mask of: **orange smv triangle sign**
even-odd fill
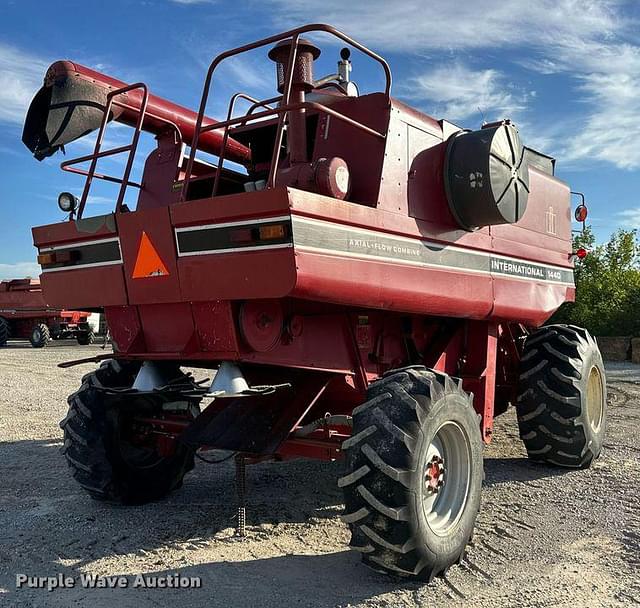
[[[136,261],[132,277],[133,279],[169,275],[168,271],[146,233],[143,230]]]

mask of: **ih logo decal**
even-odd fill
[[[145,232],[143,230],[136,261],[132,277],[134,279],[169,275],[168,270]]]
[[[553,207],[549,206],[545,214],[546,231],[548,234],[555,235],[557,234],[556,227],[556,214]]]

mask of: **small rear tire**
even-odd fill
[[[550,325],[541,328],[527,337],[521,361],[517,406],[520,434],[531,460],[571,468],[588,468],[601,453],[607,422],[605,371],[601,355],[595,340],[585,329],[569,325]]]
[[[90,331],[85,331],[78,333],[77,337],[77,341],[79,345],[89,345],[93,344],[95,340],[95,336],[92,330],[88,330]]]
[[[10,333],[9,322],[5,319],[0,317],[0,347],[5,346],[8,340]]]
[[[345,455],[345,474],[337,484],[343,488],[345,501],[344,520],[351,529],[351,548],[361,553],[363,562],[373,569],[398,576],[413,577],[430,582],[434,576],[443,575],[450,566],[461,561],[473,531],[480,503],[483,474],[482,445],[478,417],[473,408],[471,396],[464,392],[460,383],[441,373],[417,365],[392,372],[370,386],[367,401],[353,410],[353,435],[342,444]]]
[[[97,500],[127,504],[142,504],[160,499],[181,485],[184,476],[194,465],[193,453],[181,444],[177,444],[171,456],[161,455],[156,449],[131,440],[133,416],[157,413],[166,400],[160,394],[157,398],[143,397],[130,394],[108,394],[103,388],[129,389],[133,384],[139,364],[111,360],[102,363],[99,369],[84,376],[81,389],[68,398],[69,412],[60,425],[64,432],[64,443],[61,449],[76,480],[91,497]],[[193,405],[191,416],[197,415],[197,406]]]
[[[31,344],[35,348],[40,348],[45,347],[51,338],[49,329],[47,325],[43,323],[39,323],[33,328],[29,339]]]

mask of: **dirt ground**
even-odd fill
[[[428,586],[381,576],[360,564],[358,555],[347,551],[348,529],[340,520],[341,496],[335,482],[342,466],[302,461],[251,466],[249,470],[249,538],[241,542],[234,537],[235,497],[233,463],[210,465],[200,462],[186,478],[183,488],[164,501],[140,507],[116,507],[93,502],[75,484],[59,451],[62,435],[57,423],[66,414],[66,396],[78,388],[80,377],[92,368],[89,364],[61,371],[56,363],[99,353],[98,347],[58,343],[38,351],[16,341],[0,351],[0,606],[89,606],[93,607],[210,606],[230,607],[337,606],[403,607],[408,606],[569,606],[573,607],[640,605],[640,365],[608,365],[609,399],[609,429],[602,458],[588,471],[565,471],[529,463],[519,439],[513,411],[498,419],[494,442],[485,451],[486,481],[476,534],[463,564]],[[133,588],[134,575],[139,574],[201,577],[200,589]],[[72,577],[77,583],[70,589],[16,589],[16,575]],[[130,584],[124,589],[86,589],[80,585],[81,574],[124,575]]]

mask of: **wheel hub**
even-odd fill
[[[437,494],[440,488],[444,487],[445,477],[444,459],[440,456],[434,455],[432,459],[426,464],[425,479],[426,491],[431,494]]]
[[[587,406],[587,417],[592,428],[597,432],[601,428],[604,412],[604,393],[602,376],[598,367],[594,365],[591,369],[588,377],[587,384],[586,398]]]
[[[471,450],[468,436],[457,422],[448,419],[437,430],[427,449],[423,466],[422,505],[427,524],[435,534],[446,537],[461,518],[467,504],[471,479]]]

